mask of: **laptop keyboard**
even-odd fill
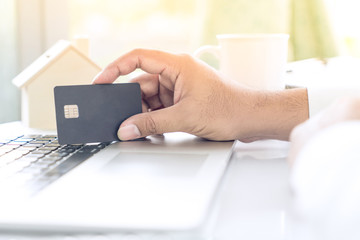
[[[104,143],[80,145],[59,145],[56,135],[24,135],[5,139],[0,139],[0,190],[3,187],[10,187],[13,192],[15,188],[26,190],[26,195],[32,195],[34,194],[54,181],[110,144],[111,143]]]

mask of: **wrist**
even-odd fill
[[[258,91],[250,90],[246,93],[247,99],[244,110],[244,105],[238,112],[239,114],[238,119],[240,119],[239,125],[236,129],[240,129],[239,140],[251,141],[261,139],[271,139],[288,140],[291,132],[294,127],[308,119],[309,113],[307,90],[302,88],[287,90],[279,91]],[[244,100],[242,100],[242,106]]]

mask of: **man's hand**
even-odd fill
[[[129,140],[155,134],[180,131],[189,133],[212,140],[231,140],[238,139],[246,142],[266,138],[288,139],[289,134],[293,127],[307,119],[308,115],[307,93],[305,89],[287,90],[276,92],[258,91],[246,88],[234,81],[227,80],[216,71],[200,61],[188,55],[176,55],[164,52],[152,50],[137,49],[125,54],[109,65],[94,79],[93,84],[112,83],[120,76],[128,74],[139,68],[147,73],[131,81],[140,83],[142,93],[143,113],[131,117],[123,122],[119,128],[118,135],[121,140]]]
[[[328,108],[309,120],[298,126],[292,131],[290,139],[291,143],[291,147],[288,159],[291,165],[296,159],[296,158],[307,142],[314,136],[321,131],[329,127],[341,122],[347,121],[360,120],[360,98],[343,98],[338,100]]]

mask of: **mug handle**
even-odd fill
[[[220,60],[220,46],[206,45],[199,48],[195,51],[193,55],[198,58],[205,53],[210,53],[214,55],[214,56]]]

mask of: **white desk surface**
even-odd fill
[[[290,219],[290,214],[292,203],[292,198],[288,182],[289,168],[286,162],[286,159],[289,143],[280,141],[270,140],[246,144],[237,142],[228,168],[216,198],[213,210],[214,216],[214,227],[212,227],[213,235],[212,239],[264,239],[268,240],[275,239],[279,240],[284,239],[289,239],[291,234]],[[106,239],[150,239],[145,236],[83,236],[18,236],[6,234],[0,234],[0,240],[5,239]],[[0,124],[0,133],[2,136],[5,132],[14,133],[19,130],[19,123],[12,123],[10,124]],[[161,239],[170,239],[163,236]],[[159,239],[152,237],[151,239]]]

